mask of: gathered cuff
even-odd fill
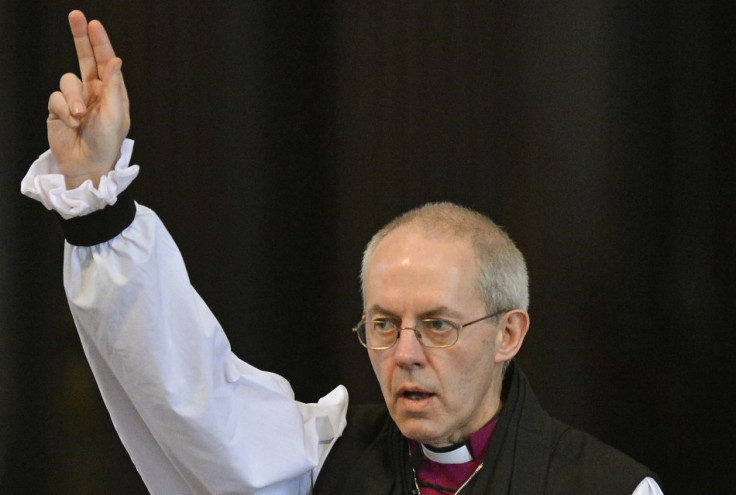
[[[25,195],[42,203],[47,209],[56,211],[63,219],[67,220],[71,218],[85,216],[116,203],[118,196],[129,186],[139,173],[139,165],[129,165],[133,149],[133,140],[125,139],[122,144],[119,158],[112,170],[100,178],[98,188],[94,187],[91,180],[87,180],[75,189],[67,190],[64,176],[60,173],[57,162],[49,149],[42,154],[31,166],[28,172],[21,182],[21,192]]]

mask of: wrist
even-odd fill
[[[65,186],[67,190],[71,190],[75,189],[80,186],[88,180],[91,180],[94,188],[97,188],[99,185],[100,179],[103,174],[101,175],[88,175],[78,176],[72,177],[64,176]]]
[[[130,164],[134,143],[131,139],[126,139],[121,147],[118,161],[111,170],[103,174],[100,169],[87,168],[76,173],[63,169],[50,149],[44,152],[31,166],[21,183],[21,193],[42,203],[47,209],[56,211],[64,218],[69,218],[87,215],[114,203],[116,196],[130,185],[138,174],[139,166]]]
[[[66,186],[66,190],[70,191],[77,188],[83,184],[88,180],[92,180],[92,187],[97,188],[100,184],[100,176],[95,177],[93,176],[88,176],[84,176],[74,177],[70,177],[64,176],[64,185]]]
[[[115,165],[122,155],[119,153],[113,162],[113,165],[103,170],[97,170],[93,173],[86,173],[72,176],[64,174],[64,180],[66,189],[69,190],[75,189],[83,184],[87,181],[90,180],[94,189],[97,189],[100,183],[102,177],[107,175],[111,171],[115,169]]]

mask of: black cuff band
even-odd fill
[[[124,190],[117,198],[116,203],[84,216],[76,217],[66,220],[57,213],[66,241],[76,246],[93,246],[110,240],[118,235],[133,222],[136,212],[136,206],[131,196]]]

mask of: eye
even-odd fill
[[[448,332],[456,328],[452,323],[447,320],[441,319],[426,319],[421,322],[423,332],[424,331],[434,333],[436,334]]]
[[[379,332],[390,332],[394,331],[397,327],[395,323],[390,319],[387,318],[383,319],[377,319],[370,322],[374,331]]]

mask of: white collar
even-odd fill
[[[421,445],[425,456],[432,461],[442,464],[459,464],[473,461],[473,457],[466,443],[465,443],[450,451],[437,452],[430,449],[423,444]]]

